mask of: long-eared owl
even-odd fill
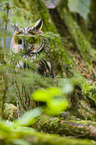
[[[38,72],[43,75],[45,76],[54,77],[55,75],[50,62],[50,48],[49,43],[47,38],[43,37],[42,38],[43,32],[41,30],[43,23],[41,19],[37,21],[34,27],[31,27],[21,28],[16,25],[15,25],[14,29],[15,31],[12,38],[11,44],[11,48],[12,52],[17,53],[22,52],[23,56],[23,58],[30,58],[31,60],[35,59],[42,53],[44,54],[44,58],[39,61],[37,65],[37,72]],[[24,63],[23,66],[24,68]]]

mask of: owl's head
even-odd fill
[[[40,36],[43,32],[41,30],[43,23],[41,19],[37,21],[34,27],[32,27],[20,28],[19,26],[15,25],[14,28],[15,31],[11,42],[11,48],[14,53],[19,53],[17,52],[21,51],[25,54],[28,55],[32,55],[38,53],[43,49],[44,45],[44,39],[40,37],[37,36]]]

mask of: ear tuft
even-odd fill
[[[14,26],[14,31],[18,31],[20,28],[17,24],[17,22]]]
[[[35,27],[35,29],[39,31],[41,31],[43,25],[43,21],[40,19],[36,22]]]

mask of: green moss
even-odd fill
[[[94,61],[96,61],[96,50],[94,50],[89,42],[83,33],[82,33],[80,28],[76,22],[75,22],[70,13],[66,8],[62,8],[62,10],[60,5],[58,8],[59,13],[61,17],[64,21],[69,31],[75,42],[78,47],[80,53],[83,58],[89,67],[92,68],[91,64],[90,59]],[[63,14],[62,12],[63,10]]]
[[[13,17],[13,21],[11,20],[13,23],[17,21],[17,23],[21,24],[19,25],[23,27],[25,26],[27,27],[29,26],[33,26],[37,20],[42,19],[43,21],[43,26],[42,30],[45,31],[51,31],[55,33],[56,33],[56,29],[54,23],[53,23],[50,15],[48,10],[44,4],[43,1],[39,0],[27,0],[29,1],[24,0],[22,3],[22,1],[18,2],[18,4],[17,6],[16,4],[17,2],[13,1],[13,5],[18,7],[17,8],[16,10],[15,8],[15,16],[17,16],[15,20],[14,19]]]
[[[73,138],[61,137],[58,135],[53,135],[42,133],[37,132],[31,128],[27,127],[22,127],[18,126],[14,123],[8,122],[0,122],[1,127],[0,130],[0,143],[6,144],[5,143],[9,145],[12,144],[10,145],[19,144],[24,144],[29,145],[31,144],[38,145],[36,144],[41,145],[46,145],[44,144],[48,145],[50,144],[51,145],[59,145],[57,144],[64,145],[70,145],[68,144],[75,145],[96,145],[96,144],[95,140],[94,142],[88,139],[77,139]],[[9,125],[9,129],[8,127]]]
[[[94,86],[91,84],[85,83],[82,87],[83,92],[86,96],[88,98],[94,102],[96,106],[96,85]]]
[[[75,66],[75,65],[72,58],[68,52],[66,50],[63,44],[63,43],[62,39],[58,33],[56,34],[55,34],[51,32],[48,32],[43,35],[49,39],[49,40],[51,52],[51,62],[55,71],[57,71],[55,72],[61,76],[66,77],[70,77],[75,75],[79,75],[79,73]],[[63,76],[63,74],[64,73],[67,75]]]

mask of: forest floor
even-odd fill
[[[74,40],[73,40],[68,31],[66,25],[65,25],[63,20],[60,17],[56,8],[55,9],[51,9],[49,10],[55,25],[58,32],[61,36],[63,41],[64,46],[67,52],[70,53],[70,54],[73,58],[73,60],[77,68],[81,75],[88,79],[90,84],[92,83],[94,86],[96,83],[96,67],[95,62],[94,64],[91,59],[90,62],[91,62],[93,66],[92,70],[90,70],[90,69],[83,59],[78,49],[76,49],[77,47],[75,44]]]

